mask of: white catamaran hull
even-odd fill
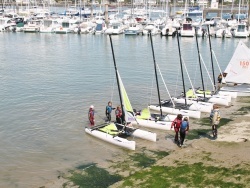
[[[201,116],[201,112],[199,111],[186,110],[182,109],[177,109],[169,107],[162,107],[162,112],[164,113],[177,114],[175,115],[180,114],[182,114],[184,116],[188,116],[194,118],[200,118]],[[157,105],[158,106],[154,105],[149,105],[149,109],[157,111],[160,111],[160,107]]]
[[[229,106],[231,103],[231,96],[215,95],[206,95],[207,98],[209,98],[207,102],[212,103],[214,103],[220,105]],[[197,94],[197,96],[203,97],[203,95],[201,94]]]
[[[217,95],[212,95],[206,94],[205,97],[208,98],[216,98],[216,101],[220,102],[218,101],[221,100],[221,103],[225,103],[223,102],[226,101],[230,103],[231,102],[231,98],[233,97],[226,95],[221,95],[215,94]],[[204,97],[204,95],[202,94],[195,94],[200,97]]]
[[[218,94],[224,96],[231,96],[231,98],[237,98],[237,92],[229,91],[219,91]]]
[[[188,99],[186,100],[187,104],[192,104],[189,106],[189,110],[199,111],[207,113],[210,113],[213,107],[213,104],[212,103],[197,101]],[[173,98],[173,100],[177,103],[185,104],[185,99],[183,98]]]
[[[135,129],[137,130],[133,131],[132,136],[143,139],[151,141],[156,142],[157,138],[157,134],[156,133],[152,133],[152,132],[139,129]]]
[[[118,136],[114,136],[98,130],[93,130],[90,128],[85,128],[85,132],[95,137],[105,141],[112,144],[125,148],[131,150],[135,150],[135,145],[136,145],[135,141],[130,141],[126,139],[122,138]]]
[[[172,114],[168,114],[163,116],[166,117],[162,120],[163,122],[174,121],[174,120],[177,116]],[[158,116],[159,114],[160,116],[159,111],[156,111],[158,112]],[[188,118],[190,117],[186,116],[184,117],[188,117]],[[144,120],[145,120],[145,119],[144,118]],[[153,121],[154,121],[154,120],[153,119]]]
[[[212,97],[208,99],[208,102],[216,104],[225,106],[229,106],[231,103],[230,101],[229,103],[227,99],[225,99],[218,97],[213,97],[212,95]]]
[[[131,125],[136,125],[149,128],[164,130],[170,130],[171,128],[171,126],[172,122],[170,121],[157,121],[151,120],[137,119],[137,121],[130,122],[133,124]]]
[[[245,85],[243,84],[244,85],[234,86],[226,86],[221,88],[220,90],[224,92],[226,91],[229,92],[237,92],[237,96],[250,96],[250,86]]]
[[[156,142],[157,136],[157,134],[155,133],[151,133],[153,132],[143,130],[136,128],[135,128],[131,126],[127,125],[125,129],[124,126],[125,125],[119,124],[116,125],[121,127],[119,128],[122,128],[126,133],[126,131],[130,134],[131,132],[131,136],[147,140],[151,141]]]

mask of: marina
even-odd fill
[[[96,112],[96,124],[101,124],[104,120],[105,115],[104,110],[108,101],[112,101],[115,107],[120,104],[117,88],[109,39],[109,35],[103,34],[72,34],[73,32],[67,32],[70,34],[62,34],[35,32],[31,33],[21,32],[0,32],[0,39],[0,77],[1,83],[0,104],[0,135],[1,139],[0,148],[1,158],[0,187],[39,187],[57,175],[59,171],[64,171],[81,163],[101,162],[115,154],[127,155],[129,152],[111,144],[105,143],[86,134],[84,130],[89,124],[87,115],[89,106],[94,104]],[[140,110],[158,102],[157,90],[155,83],[153,62],[150,39],[148,35],[129,35],[121,34],[112,36],[117,66],[121,76],[133,108]],[[155,60],[160,68],[163,78],[169,90],[171,96],[179,96],[183,90],[182,86],[179,54],[178,49],[177,37],[162,37],[160,33],[152,36],[155,54]],[[211,46],[214,52],[215,74],[217,78],[221,70],[224,71],[231,59],[240,41],[242,41],[249,49],[250,45],[249,37],[239,38],[225,38],[211,37]],[[196,87],[202,85],[200,77],[198,55],[195,37],[180,37],[180,50],[187,69],[191,76],[192,83]],[[209,37],[198,37],[198,43],[200,47],[200,53],[210,75],[212,75],[211,58],[209,43]],[[159,79],[159,87],[162,98],[166,100],[169,96],[166,91],[163,81]],[[213,89],[209,76],[204,74],[205,90]],[[135,136],[129,139],[147,146],[156,142],[143,141]],[[186,81],[186,88],[192,88],[191,84]],[[189,80],[186,72],[184,73],[185,80]],[[147,131],[153,131],[153,129],[142,127]],[[209,114],[202,113],[203,118]],[[116,116],[112,114],[112,121]],[[220,68],[217,67],[216,59]]]
[[[55,4],[37,2],[21,4],[18,2],[14,4],[3,3],[2,9],[0,13],[0,31],[5,32],[26,32],[30,33],[34,32],[64,34],[74,33],[77,34],[91,34],[95,35],[102,34],[109,34],[118,35],[122,34],[129,35],[147,35],[150,31],[152,35],[171,36],[178,34],[183,37],[193,37],[196,35],[200,37],[204,37],[208,35],[221,38],[229,38],[233,37],[240,38],[244,38],[249,37],[249,6],[243,2],[238,2],[238,4],[231,6],[227,3],[212,1],[207,5],[205,1],[198,1],[194,4],[186,1],[177,3],[175,1],[171,2],[163,2],[159,4],[152,2],[145,3],[141,2],[133,2],[131,5],[117,4],[110,5],[104,2],[97,4],[93,4],[85,5],[85,2],[75,2],[75,4],[65,3],[65,5],[59,7]],[[112,11],[108,10],[110,6]],[[195,30],[199,31],[195,34]]]

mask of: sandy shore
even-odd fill
[[[244,97],[239,97],[233,101],[231,107],[220,107],[221,115],[222,118],[233,120],[218,129],[218,138],[214,140],[207,137],[202,137],[198,139],[190,140],[185,140],[185,147],[180,148],[173,142],[174,132],[172,131],[167,131],[167,132],[156,130],[158,139],[156,143],[145,141],[138,141],[135,153],[145,152],[145,147],[148,151],[152,150],[159,151],[170,151],[171,154],[157,161],[155,165],[166,166],[176,165],[176,160],[190,164],[201,162],[206,165],[218,166],[230,168],[238,165],[250,164],[250,123],[250,114],[246,111],[239,111],[239,109],[245,106],[250,107],[250,98]],[[107,169],[111,173],[117,171],[109,167],[115,163],[120,163],[125,160],[126,157],[122,156],[115,156],[115,161],[110,162],[110,159],[103,163],[98,165],[99,167]],[[69,180],[62,178],[49,182],[42,188],[57,188],[62,187],[62,185]],[[190,129],[198,129],[202,127],[198,120],[190,119]],[[119,174],[125,177],[129,176],[129,172],[123,171]],[[113,188],[120,187],[122,182],[118,182],[111,186]],[[202,114],[202,117],[208,117],[210,114]],[[72,183],[66,187],[74,187]],[[204,159],[209,158],[209,161]]]

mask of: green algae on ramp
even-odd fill
[[[209,133],[211,132],[211,128],[210,121],[208,117],[204,118],[202,118],[198,121],[197,122],[199,125],[200,123],[202,128],[198,129],[192,129],[191,125],[190,128],[189,132],[188,130],[188,135],[185,137],[189,140],[198,139],[201,137],[206,137],[210,138],[210,137]],[[218,126],[218,128],[219,128],[227,124],[231,121],[233,120],[231,119],[225,118],[221,118],[220,122]]]
[[[136,163],[134,164],[138,167],[144,168],[149,167],[156,163],[156,160],[158,160],[170,154],[168,153],[170,152],[162,151],[156,151],[148,150],[146,154],[146,152],[145,147],[143,153],[135,153],[135,154],[130,156],[130,159]]]
[[[124,181],[119,188],[130,187],[155,188],[178,187],[209,187],[233,187],[237,188],[246,187],[248,184],[249,179],[248,179],[250,172],[250,170],[242,169],[238,167],[232,168],[217,167],[211,166],[206,166],[202,163],[195,163],[193,164],[178,164],[178,166],[153,166],[149,169],[137,172],[130,176],[124,179]]]
[[[246,107],[242,107],[232,114],[235,115],[245,115],[249,113],[250,111],[250,106],[244,106]]]
[[[72,182],[75,185],[80,187],[81,188],[106,188],[111,185],[121,180],[123,178],[119,175],[115,175],[109,174],[109,172],[104,169],[98,167],[94,164],[86,168],[79,168],[77,168],[82,170],[77,170],[72,172],[70,176],[69,176],[66,178],[70,181],[66,183],[62,186],[66,187],[68,183]],[[83,167],[85,165],[81,166]]]
[[[136,164],[135,165],[139,167],[145,168],[153,165],[154,163],[155,165],[156,159],[153,159],[149,157],[143,153],[137,153],[132,156],[131,157],[132,160],[136,162]]]

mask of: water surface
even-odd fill
[[[108,36],[80,35],[31,34],[21,33],[0,33],[0,118],[0,167],[0,187],[37,187],[56,177],[59,171],[64,171],[77,165],[92,162],[100,162],[115,154],[125,154],[129,152],[115,146],[104,143],[85,134],[84,127],[88,125],[87,114],[88,109],[91,104],[95,105],[97,123],[102,122],[105,106],[110,99],[116,107],[119,103],[110,43]],[[157,102],[157,97],[153,67],[153,60],[150,39],[146,36],[126,36],[122,35],[112,37],[117,66],[126,88],[133,107],[139,109],[146,107],[151,102]],[[153,41],[155,60],[158,64],[171,95],[176,95],[183,91],[180,70],[180,62],[176,38],[169,38],[154,36]],[[198,64],[198,58],[195,38],[180,38],[181,54],[194,85],[199,87],[201,82]],[[212,46],[222,70],[225,69],[240,39],[220,39],[212,38]],[[200,51],[210,73],[212,73],[208,39],[198,38]],[[169,98],[163,83],[159,77],[162,98]],[[211,84],[207,76],[204,77],[206,87],[211,89]],[[184,72],[186,87],[191,87],[186,73]],[[219,71],[215,63],[215,74],[217,78]],[[246,44],[250,46],[249,39],[243,39]]]

